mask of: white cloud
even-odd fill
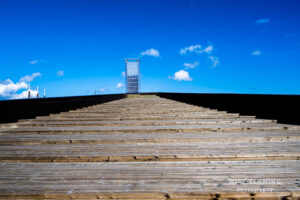
[[[9,98],[12,99],[24,99],[26,98],[27,100],[28,96],[28,91],[26,90],[19,94],[14,94]],[[30,90],[30,98],[37,98],[38,90]]]
[[[180,51],[180,55],[186,54],[188,52],[193,52],[197,54],[202,54],[208,56],[208,59],[212,61],[213,65],[212,64],[212,68],[214,68],[220,63],[218,58],[215,56],[210,54],[213,52],[214,48],[215,47],[211,44],[207,46],[204,48],[199,44],[195,44],[197,45],[192,45],[181,49]],[[200,64],[197,62],[193,63],[184,63],[185,69],[189,69],[194,68]]]
[[[39,61],[36,59],[28,62],[31,64],[35,64]]]
[[[268,18],[264,18],[256,20],[256,24],[265,24],[270,22],[270,19]]]
[[[57,71],[56,75],[59,77],[64,76],[64,71],[60,70],[61,71]]]
[[[106,90],[105,88],[102,88],[98,91],[103,92],[107,91]]]
[[[29,87],[28,82],[34,81],[33,80],[37,77],[42,75],[38,72],[36,73],[31,74],[33,75],[28,75],[23,77],[16,83],[15,83],[9,79],[7,79],[4,81],[0,81],[0,96],[13,99],[26,98],[28,98],[28,91],[24,91],[21,93],[16,93],[20,90],[28,89]],[[32,91],[31,93],[35,98],[38,90],[30,90]],[[26,97],[25,97],[25,93],[26,93]]]
[[[258,49],[259,50],[255,50],[250,54],[256,56],[258,55],[261,55],[261,51]]]
[[[206,53],[211,53],[213,50],[213,46],[211,45],[208,46],[202,51]]]
[[[197,54],[207,53],[208,54],[212,53],[213,49],[213,45],[210,45],[203,49],[201,45],[199,44],[195,44],[197,45],[192,45],[181,49],[180,51],[180,55],[184,55],[188,52],[195,52]]]
[[[14,83],[9,79],[6,80],[1,83],[0,84],[0,96],[3,97],[9,97],[14,93],[21,89],[26,89],[28,88],[28,84],[26,82],[22,82]]]
[[[214,56],[209,56],[208,58],[212,61],[213,65],[212,64],[212,68],[214,68],[220,63],[218,58]]]
[[[124,87],[124,84],[120,82],[120,84],[119,82],[116,86],[116,88],[120,88]]]
[[[187,53],[188,52],[193,52],[201,49],[203,47],[199,44],[195,44],[197,45],[192,45],[181,49],[180,51],[180,55],[183,55]]]
[[[174,76],[168,78],[173,79],[179,81],[192,81],[192,79],[189,75],[189,72],[182,70],[177,71],[179,72],[175,72]]]
[[[37,72],[38,73],[34,73],[31,75],[27,75],[21,78],[19,82],[29,82],[33,81],[36,77],[41,76],[42,76],[41,73]]]
[[[121,74],[122,77],[125,77],[125,73],[124,70]]]
[[[158,50],[152,48],[147,50],[143,52],[141,52],[142,57],[143,56],[148,55],[150,56],[159,57],[160,54]]]
[[[195,63],[184,63],[185,69],[192,69],[199,65],[199,63],[197,62],[193,62]]]

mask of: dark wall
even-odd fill
[[[244,94],[208,94],[186,93],[155,93],[161,97],[177,100],[183,102],[192,104],[216,109],[235,113],[239,113],[243,115],[253,115],[259,118],[270,119],[276,119],[280,123],[296,124],[300,125],[300,95],[266,95]]]
[[[186,93],[141,93],[143,94],[154,95],[196,105],[222,110],[235,113],[239,113],[243,115],[253,115],[259,118],[270,119],[276,119],[279,123],[300,124],[300,95],[263,95],[241,94],[208,94]],[[14,122],[20,119],[25,119],[34,118],[37,116],[47,115],[84,107],[119,99],[124,98],[126,94],[115,94],[113,95],[78,96],[74,97],[46,98],[34,99],[0,101],[0,123]]]
[[[87,106],[93,105],[123,98],[126,96],[123,94],[114,94],[112,95],[104,95],[82,96],[68,97],[46,98],[34,99],[12,100],[8,100],[0,101],[0,123],[15,122],[20,119],[25,119],[34,118],[38,116],[48,115],[52,113],[57,113],[74,109],[81,108]]]

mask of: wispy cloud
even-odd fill
[[[199,44],[195,44],[197,45],[193,45],[180,49],[180,55],[188,54],[186,53],[188,52],[192,52],[198,54],[202,54],[206,56],[207,56],[208,59],[212,61],[212,63],[213,63],[211,68],[215,68],[216,66],[220,64],[219,58],[211,54],[214,50],[214,46],[211,44],[205,47],[204,47]],[[190,69],[194,68],[200,64],[197,62],[193,63],[184,63],[185,69]]]
[[[125,72],[124,70],[121,74],[122,77],[125,77]]]
[[[38,63],[38,60],[36,59],[28,62],[31,64],[35,64]]]
[[[57,71],[56,75],[59,77],[65,76],[64,75],[64,71],[60,70],[61,71]]]
[[[21,78],[19,82],[29,82],[33,81],[36,77],[42,76],[41,73],[37,72],[38,73],[34,73],[31,75],[27,75]]]
[[[199,44],[195,44],[197,45],[193,45],[186,47],[180,49],[180,55],[184,55],[188,53],[189,52],[193,52],[197,54],[207,53],[208,54],[212,53],[213,49],[213,45],[210,45],[204,48],[201,48],[203,47]]]
[[[124,84],[120,82],[120,84],[119,82],[116,86],[116,88],[119,88],[117,89],[124,87]]]
[[[211,56],[207,57],[212,61],[212,67],[210,68],[214,68],[220,63],[218,58],[215,56]]]
[[[259,49],[257,50],[255,50],[251,52],[251,55],[258,56],[256,55],[261,55],[262,53]]]
[[[195,63],[184,63],[185,69],[192,69],[199,65],[199,63],[197,62],[193,62]]]
[[[184,70],[180,70],[176,72],[175,72],[173,76],[170,76],[167,78],[179,81],[190,81],[194,80],[190,77],[189,72],[188,72]]]
[[[202,51],[206,53],[211,53],[213,50],[213,46],[211,45],[208,46]]]
[[[183,55],[187,53],[188,52],[197,52],[197,50],[199,50],[203,47],[199,44],[195,44],[197,45],[193,45],[186,47],[180,49],[180,55]]]
[[[149,49],[145,51],[140,53],[142,56],[148,55],[149,56],[159,57],[160,54],[158,50],[152,48],[150,49]]]
[[[264,18],[256,20],[256,22],[255,23],[259,25],[260,24],[265,24],[270,22],[270,19],[268,18]]]

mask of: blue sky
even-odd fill
[[[33,94],[38,85],[41,96],[45,87],[47,97],[60,96],[85,95],[92,94],[97,90],[97,94],[120,93],[125,92],[123,72],[125,65],[124,58],[141,57],[141,92],[245,93],[270,94],[300,94],[300,1],[296,0],[153,0],[33,0],[0,0],[0,99],[22,98],[23,91],[27,90],[30,81]]]

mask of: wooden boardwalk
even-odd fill
[[[188,199],[251,199],[255,198],[282,199],[300,199],[300,126],[280,124],[273,120],[258,119],[253,116],[242,116],[187,104],[153,96],[145,97],[128,98],[75,110],[29,120],[21,120],[17,123],[0,125],[0,199]]]

